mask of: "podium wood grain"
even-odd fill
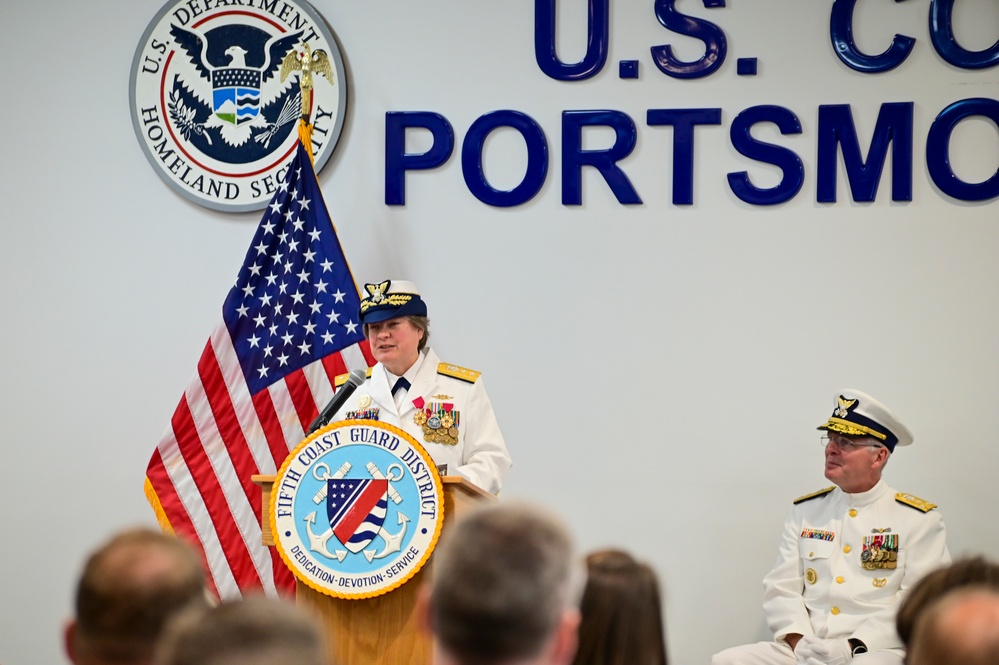
[[[421,630],[415,610],[421,587],[432,575],[433,559],[432,555],[426,565],[402,586],[386,594],[367,599],[350,600],[333,597],[312,589],[300,581],[296,582],[296,602],[319,618],[326,631],[330,656],[335,665],[430,665],[432,653],[432,640]],[[446,476],[442,478],[444,491],[444,521],[442,534],[446,533],[455,520],[478,503],[497,499],[458,476]],[[274,476],[255,475],[251,479],[262,488],[262,543],[273,547],[274,542],[270,527],[270,497]]]

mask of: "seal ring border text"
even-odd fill
[[[435,549],[441,533],[444,521],[444,507],[443,484],[436,465],[428,452],[411,435],[396,427],[385,423],[366,420],[346,420],[333,423],[322,428],[302,441],[288,454],[275,477],[274,487],[278,487],[299,452],[314,441],[335,430],[353,426],[373,427],[387,431],[398,436],[418,452],[435,480],[435,493],[438,509],[438,514],[433,535],[429,540],[424,554],[407,573],[391,584],[375,590],[346,595],[315,583],[306,575],[302,574],[285,551],[277,525],[277,504],[279,492],[272,492],[269,510],[269,519],[275,545],[282,560],[294,574],[296,579],[318,592],[335,597],[349,600],[371,598],[385,594],[403,585],[419,572],[427,562]]]

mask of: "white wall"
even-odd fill
[[[670,34],[655,21],[651,1],[613,0],[609,63],[602,73],[586,82],[560,83],[543,76],[533,58],[533,2],[414,1],[318,1],[348,60],[351,105],[339,151],[320,176],[326,198],[358,282],[396,276],[417,282],[430,304],[435,348],[444,359],[483,371],[516,464],[503,495],[543,501],[568,516],[584,548],[618,544],[653,562],[666,583],[671,657],[678,663],[699,663],[719,648],[767,636],[760,610],[760,580],[773,561],[782,517],[792,497],[825,486],[816,426],[828,415],[836,388],[861,387],[891,405],[916,434],[916,445],[899,452],[886,470],[892,485],[941,504],[954,553],[998,553],[993,479],[999,460],[992,433],[999,392],[998,228],[994,203],[966,204],[947,198],[932,185],[924,163],[926,132],[938,111],[960,98],[998,96],[996,71],[963,72],[942,62],[929,45],[926,1],[861,1],[855,30],[862,47],[879,53],[896,32],[918,38],[914,55],[898,69],[877,77],[860,75],[837,62],[828,40],[828,1],[756,0],[709,11],[688,0],[677,8],[720,24],[729,36],[730,56],[720,73],[698,81],[672,81],[654,70],[647,47],[672,42],[686,58],[699,57],[697,42]],[[228,216],[190,204],[161,183],[143,156],[129,120],[127,82],[133,50],[160,0],[2,4],[0,15],[3,240],[1,244],[4,479],[0,484],[0,663],[14,665],[61,662],[59,627],[69,614],[72,585],[83,555],[115,528],[154,521],[141,491],[146,463],[183,390],[260,217],[255,213]],[[526,112],[544,127],[553,156],[548,181],[534,201],[512,209],[490,209],[467,192],[457,154],[440,170],[409,175],[406,207],[383,205],[384,113],[427,109],[447,116],[460,140],[475,117],[504,107]],[[816,117],[819,104],[851,104],[863,142],[868,140],[882,102],[914,101],[916,133],[913,200],[893,203],[887,172],[873,204],[852,203],[841,168],[837,204],[815,204]],[[594,172],[585,173],[582,207],[561,205],[560,118],[563,109],[624,110],[638,124],[639,146],[623,164],[645,205],[621,207]],[[758,209],[739,202],[727,188],[724,174],[748,168],[763,183],[772,170],[741,158],[728,143],[728,127],[737,112],[756,104],[779,104],[796,111],[805,131],[780,140],[805,160],[806,186],[790,203]],[[722,126],[697,132],[694,206],[671,204],[671,130],[645,125],[646,108],[722,107]],[[968,182],[985,180],[999,164],[999,139],[992,123],[971,121],[957,132],[950,159]],[[967,47],[984,50],[999,36],[999,6],[991,0],[960,0],[956,26]],[[487,172],[498,187],[513,187],[523,170],[523,149],[512,133],[499,133],[487,149]],[[560,53],[567,62],[581,57],[582,0],[560,1]],[[735,57],[759,57],[758,77],[736,77]],[[640,80],[618,80],[616,62],[640,59]]]

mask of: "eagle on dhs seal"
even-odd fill
[[[312,140],[317,173],[322,168],[337,143],[345,114],[345,68],[336,43],[325,20],[307,3],[294,0],[243,0],[235,10],[224,0],[175,0],[167,3],[148,27],[137,48],[133,62],[130,84],[133,127],[148,159],[163,180],[186,197],[207,207],[230,211],[258,210],[266,206],[279,184],[298,138],[297,120],[307,115],[313,124]]]
[[[430,456],[415,439],[400,429],[385,423],[347,420],[330,425],[307,438],[290,453],[275,478],[271,498],[271,526],[279,554],[298,579],[315,590],[337,597],[353,599],[374,597],[399,587],[419,571],[432,553],[443,523],[443,493],[441,479]]]
[[[226,156],[236,160],[245,160],[268,148],[271,139],[286,136],[300,114],[300,100],[290,81],[279,87],[271,85],[262,96],[262,85],[275,77],[284,59],[300,40],[303,33],[299,31],[288,36],[271,36],[264,31],[249,25],[226,26],[204,34],[172,24],[170,32],[176,42],[185,52],[198,77],[190,81],[183,70],[175,74],[170,89],[170,114],[189,140],[196,144],[203,140],[202,151],[209,155]],[[218,128],[225,145],[216,145],[212,142],[210,129]],[[247,146],[250,150],[240,150],[253,135],[256,145]]]

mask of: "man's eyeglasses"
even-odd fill
[[[825,447],[832,443],[836,445],[842,452],[848,452],[862,447],[877,448],[883,445],[875,442],[870,442],[862,440],[853,440],[846,437],[833,435],[823,435],[820,439],[822,446]]]

